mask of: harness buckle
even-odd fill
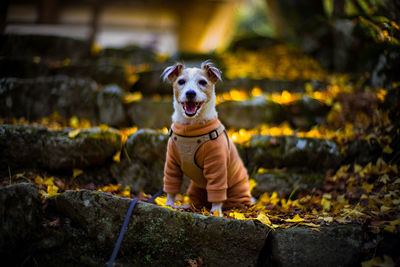
[[[172,134],[173,133],[172,128],[170,128],[168,134],[170,138]]]
[[[218,134],[217,130],[214,130],[210,132],[209,135],[210,140],[214,140],[218,138],[219,135]]]

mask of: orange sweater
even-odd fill
[[[230,146],[225,134],[221,134],[217,139],[208,141],[199,147],[195,155],[196,164],[203,170],[204,177],[206,181],[200,184],[195,184],[193,181],[189,189],[189,197],[194,194],[199,194],[197,189],[206,189],[207,202],[219,202],[226,201],[230,204],[223,207],[232,206],[249,205],[251,201],[247,172],[232,141],[229,139]],[[180,168],[180,155],[174,142],[171,138],[168,143],[167,155],[164,172],[164,191],[168,193],[178,193],[181,187],[183,174]],[[175,134],[183,136],[197,136],[209,133],[220,126],[220,122],[216,118],[203,124],[189,125],[185,125],[174,123],[172,129]],[[202,198],[198,195],[197,198]]]

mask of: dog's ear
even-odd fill
[[[180,63],[176,63],[175,65],[167,67],[163,72],[161,75],[161,76],[165,82],[167,79],[172,83],[175,81],[180,74],[184,68],[184,66]]]
[[[204,61],[201,65],[201,68],[205,71],[208,77],[212,83],[216,83],[217,81],[222,80],[221,75],[222,72],[217,68],[215,67],[211,61],[207,60],[208,61]]]

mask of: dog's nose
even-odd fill
[[[192,99],[195,98],[196,94],[197,93],[193,90],[190,90],[186,92],[186,96],[188,99]]]

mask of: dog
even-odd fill
[[[209,61],[204,61],[199,68],[186,68],[183,64],[178,63],[165,69],[161,76],[164,81],[169,81],[173,88],[173,103],[174,111],[172,115],[172,123],[170,131],[164,173],[164,190],[167,194],[166,205],[174,206],[175,196],[180,190],[182,179],[184,175],[192,179],[187,192],[191,205],[198,208],[207,207],[213,213],[218,212],[218,216],[222,216],[222,209],[229,209],[235,207],[242,207],[251,205],[250,185],[247,172],[234,144],[229,138],[223,126],[217,116],[216,105],[215,84],[221,80],[221,71]]]

